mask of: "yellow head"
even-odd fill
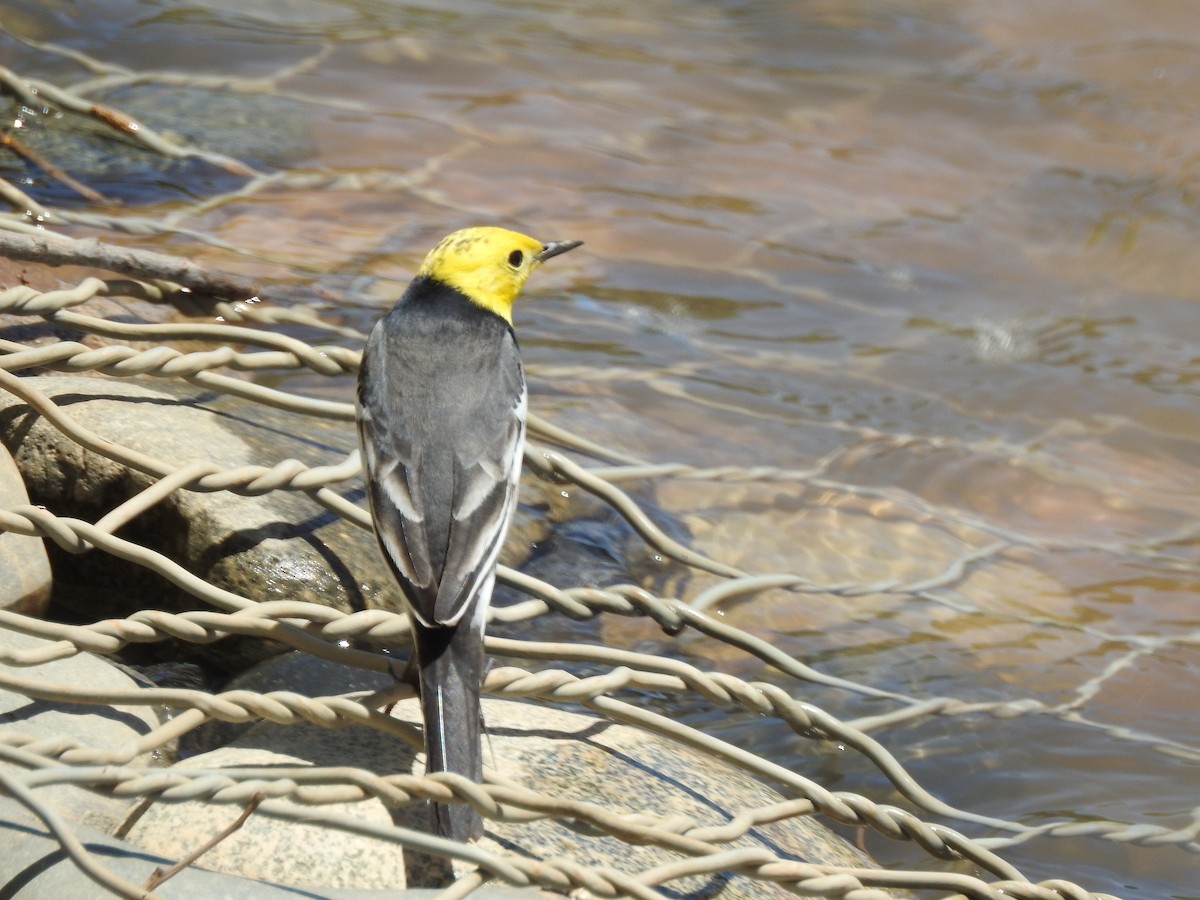
[[[562,241],[543,243],[520,233],[496,227],[471,227],[454,232],[440,241],[425,258],[418,274],[436,279],[460,291],[477,304],[499,315],[511,324],[513,302],[532,271],[544,260],[580,245],[582,241]]]

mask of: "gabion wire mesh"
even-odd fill
[[[314,604],[285,601],[256,602],[210,585],[167,557],[113,533],[172,491],[303,491],[335,513],[369,529],[369,514],[336,490],[360,475],[356,453],[338,466],[309,468],[293,460],[227,470],[211,464],[174,465],[110,443],[73,420],[71,414],[15,374],[32,366],[121,377],[179,377],[308,415],[350,420],[352,406],[303,398],[213,372],[226,365],[264,372],[269,361],[282,371],[304,366],[336,378],[355,370],[353,354],[330,354],[258,328],[220,323],[186,329],[190,339],[212,341],[218,349],[184,352],[166,348],[139,351],[127,346],[92,348],[66,341],[35,348],[4,342],[0,385],[81,445],[158,480],[96,523],[63,517],[36,506],[0,510],[0,526],[7,532],[44,537],[71,553],[105,552],[153,570],[195,597],[201,609],[176,615],[155,610],[85,625],[63,625],[9,612],[0,613],[0,626],[54,641],[43,649],[6,654],[0,686],[33,699],[172,707],[177,715],[133,745],[119,750],[60,744],[50,749],[9,736],[0,754],[28,771],[0,774],[0,782],[48,824],[55,814],[31,789],[57,783],[83,784],[122,796],[155,796],[243,805],[256,793],[267,794],[267,812],[297,814],[284,800],[307,802],[305,784],[329,779],[323,771],[279,774],[264,784],[260,773],[231,770],[215,781],[182,771],[141,768],[130,763],[211,719],[236,722],[262,717],[278,723],[358,724],[395,734],[402,727],[378,710],[383,702],[410,689],[401,686],[390,696],[305,698],[294,694],[226,695],[186,689],[150,688],[119,694],[23,678],[20,669],[83,652],[115,654],[128,644],[173,639],[200,644],[232,634],[270,638],[298,650],[373,671],[387,671],[389,658],[344,645],[358,639],[402,644],[409,628],[404,615],[377,609],[348,614]],[[572,659],[603,668],[604,674],[581,678],[559,668],[532,671],[506,665],[487,674],[487,695],[576,703],[613,720],[632,723],[786,785],[797,798],[784,809],[761,809],[717,837],[644,827],[644,838],[702,858],[706,871],[741,870],[830,897],[873,897],[872,886],[915,887],[986,897],[1093,897],[1079,887],[1029,884],[994,851],[1038,834],[1100,834],[1111,840],[1192,844],[1196,834],[1110,823],[1062,823],[1033,829],[951,808],[923,789],[866,729],[909,717],[986,712],[1013,716],[1032,710],[1017,700],[986,704],[899,697],[894,713],[857,726],[840,721],[775,684],[756,683],[655,656],[582,642],[569,648]],[[795,574],[750,575],[689,550],[660,530],[617,483],[632,478],[755,479],[777,474],[731,467],[707,472],[680,466],[612,465],[590,468],[536,440],[526,452],[530,470],[589,491],[619,512],[657,552],[724,578],[689,605],[635,587],[562,589],[503,567],[498,576],[530,599],[493,612],[511,623],[557,613],[580,619],[609,614],[647,616],[672,633],[689,627],[752,655],[793,679],[800,694],[806,681],[871,691],[821,674],[708,612],[724,600],[776,587],[829,591]],[[639,692],[697,695],[707,703],[777,716],[804,738],[838,741],[869,759],[920,812],[914,813],[835,791],[636,704]],[[858,872],[833,884],[823,869],[760,855],[734,861],[721,845],[761,821],[809,813],[867,827],[893,839],[914,841],[935,858],[968,860],[999,880],[950,873]],[[397,803],[450,794],[471,802],[489,816],[580,815],[578,808],[538,791],[404,775],[381,777],[364,771],[338,791],[321,793],[323,804],[375,796]],[[0,292],[0,310],[36,314],[102,333],[105,324],[69,312],[70,306],[121,285],[92,278],[73,289],[44,293],[21,287]],[[562,648],[533,641],[488,638],[489,651],[515,659],[552,659]],[[528,885],[536,876],[515,860],[486,856],[469,855],[493,877]],[[1004,836],[974,840],[923,815],[988,826]],[[934,579],[887,589],[916,592],[957,577],[965,557]],[[536,875],[545,887],[585,886],[574,874]],[[163,325],[127,326],[130,338],[161,338]],[[594,809],[589,825],[611,831],[610,810]],[[147,297],[165,288],[145,283],[137,293]],[[840,590],[880,590],[880,585],[842,585]],[[633,893],[632,885],[613,884],[611,894]],[[999,540],[976,557],[998,552],[1007,544]],[[395,833],[398,843],[413,847],[412,834]],[[533,435],[553,431],[534,418]],[[338,826],[371,830],[375,826],[343,821]],[[257,307],[256,317],[271,319],[270,307]],[[249,344],[265,348],[256,352],[231,350]]]
[[[179,380],[302,415],[351,423],[353,405],[266,386],[230,372],[266,376],[302,372],[350,383],[359,354],[336,343],[348,332],[311,309],[251,301],[251,286],[168,256],[66,237],[45,228],[46,221],[133,233],[166,233],[184,228],[185,215],[160,220],[47,210],[11,184],[3,195],[20,212],[0,219],[0,253],[14,259],[80,264],[122,274],[122,279],[89,277],[59,291],[16,285],[0,291],[0,313],[65,325],[109,342],[98,348],[79,341],[0,341],[0,386],[81,446],[153,479],[153,485],[94,522],[31,505],[0,509],[0,530],[50,540],[69,553],[108,553],[156,573],[194,598],[197,609],[176,614],[150,608],[121,619],[68,625],[0,611],[0,627],[52,641],[39,650],[4,654],[0,687],[34,699],[170,707],[176,715],[129,747],[107,748],[30,740],[15,731],[2,734],[0,787],[42,819],[77,865],[109,890],[124,897],[148,895],[112,873],[80,843],[39,789],[68,783],[112,794],[244,806],[257,796],[262,812],[313,821],[476,863],[481,873],[456,887],[459,892],[491,881],[613,896],[655,896],[685,873],[735,871],[808,895],[871,900],[888,888],[929,890],[940,896],[1039,899],[1102,897],[1063,879],[1034,884],[1002,857],[1004,849],[1036,837],[1079,836],[1200,851],[1200,817],[1183,829],[1103,821],[1061,821],[1031,827],[951,807],[919,784],[871,732],[928,716],[1066,714],[1023,699],[977,702],[908,696],[828,676],[714,614],[721,604],[774,588],[822,594],[925,594],[1027,540],[983,522],[902,498],[914,512],[978,528],[991,537],[932,577],[883,583],[818,583],[797,573],[749,573],[697,552],[664,533],[622,485],[678,479],[700,482],[795,482],[889,500],[892,495],[830,481],[819,465],[809,470],[728,466],[704,469],[671,462],[646,462],[584,440],[533,416],[525,467],[532,476],[583,489],[611,508],[657,553],[720,579],[688,604],[635,587],[556,586],[502,566],[498,578],[527,599],[493,611],[493,618],[512,623],[559,615],[580,619],[615,615],[648,618],[670,634],[691,629],[774,670],[778,683],[752,682],[671,659],[590,643],[550,644],[490,636],[488,651],[532,664],[497,668],[485,678],[487,695],[570,703],[728,761],[783,787],[787,802],[751,811],[719,830],[665,820],[654,824],[600,806],[580,807],[529,787],[469,783],[461,779],[322,770],[192,772],[142,767],[133,761],[211,720],[357,725],[412,739],[381,707],[404,692],[307,698],[285,692],[260,694],[157,688],[117,693],[23,678],[22,669],[81,653],[115,654],[132,642],[180,641],[202,645],[230,635],[270,638],[294,649],[371,671],[388,672],[388,658],[347,645],[354,641],[403,643],[409,627],[403,615],[379,609],[348,613],[311,603],[257,602],[207,583],[170,558],[115,534],[174,491],[228,491],[251,496],[298,490],[358,527],[371,528],[366,508],[348,498],[361,469],[355,453],[337,465],[313,468],[290,459],[234,468],[202,463],[175,465],[97,435],[20,376],[32,370]],[[570,815],[597,830],[673,850],[686,863],[627,877],[574,865],[540,865],[474,848],[451,848],[416,833],[321,812],[320,805],[370,797],[402,805],[426,798],[460,798],[493,819]],[[882,773],[911,809],[903,809],[822,784],[651,710],[643,699],[650,692],[720,709],[749,711],[776,718],[804,739],[840,742]],[[926,870],[853,869],[796,862],[762,850],[731,850],[727,845],[759,822],[810,815],[916,844],[931,860]],[[0,69],[4,90],[91,115],[160,153],[196,155],[249,177],[242,196],[295,176],[263,175],[227,157],[177,145],[80,95]],[[210,296],[210,322],[186,324],[121,323],[72,311],[97,297],[176,302]],[[845,722],[803,699],[812,684],[887,700],[890,712]],[[280,323],[330,335],[328,344],[303,341],[279,332]],[[532,665],[556,659],[587,663],[592,676]],[[969,861],[975,873],[944,871],[934,861]],[[988,833],[973,839],[947,823]],[[112,71],[100,80],[132,76]]]

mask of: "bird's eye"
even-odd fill
[[[519,250],[515,250],[509,254],[508,259],[509,265],[515,268],[520,267],[524,258],[523,252]]]

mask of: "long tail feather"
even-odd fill
[[[468,614],[457,626],[430,628],[418,624],[415,631],[428,772],[453,772],[479,783],[482,779],[480,689],[484,657],[481,623]],[[435,833],[459,841],[474,840],[483,834],[483,824],[480,815],[467,804],[435,804],[431,805],[431,824]]]

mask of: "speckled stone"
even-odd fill
[[[782,796],[734,768],[635,729],[591,717],[523,702],[484,700],[487,735],[484,759],[504,780],[555,796],[596,803],[618,812],[682,816],[707,825],[724,824],[739,813],[779,801]],[[204,856],[203,865],[215,870],[305,887],[431,887],[454,879],[446,867],[381,841],[297,822],[252,815],[243,828]],[[233,766],[355,765],[378,773],[423,771],[419,753],[399,740],[365,728],[324,729],[313,725],[285,727],[263,722],[229,746],[179,763],[188,769]],[[537,860],[565,857],[582,866],[611,866],[629,874],[644,871],[679,857],[659,848],[632,845],[549,820],[518,824],[489,822],[479,847],[495,854]],[[134,824],[127,839],[147,850],[170,857],[182,854],[237,816],[235,807],[192,802],[151,805]],[[792,860],[871,867],[872,861],[811,818],[802,818],[757,827],[731,847],[763,847]],[[681,896],[735,898],[792,896],[775,885],[727,873],[672,881],[670,888]],[[422,805],[390,810],[377,800],[330,808],[370,821],[426,830],[426,814]],[[419,715],[415,701],[403,701],[392,714],[414,723]]]
[[[27,813],[16,802],[0,796],[0,844],[5,850],[0,856],[0,895],[7,900],[95,900],[104,893],[61,849],[57,839],[37,824],[27,824]],[[154,894],[164,900],[356,900],[437,900],[440,890],[382,891],[327,888],[298,894],[294,888],[213,872],[191,865],[154,889]],[[168,868],[173,861],[164,857],[151,855],[125,842],[85,827],[76,827],[74,833],[107,869],[135,885],[141,885],[156,868]],[[484,886],[471,894],[473,900],[539,900],[553,895],[530,888]]]
[[[308,697],[317,697],[362,690],[380,690],[395,682],[389,674],[348,667],[298,651],[290,651],[260,662],[223,684],[223,691],[248,691],[259,693],[284,690]],[[254,721],[237,723],[213,719],[184,736],[180,740],[180,755],[190,756],[216,749],[230,743],[256,725]]]
[[[318,603],[349,611],[372,605],[391,606],[397,592],[370,533],[333,515],[301,492],[279,490],[255,498],[220,492],[178,491],[124,527],[119,536],[159,551],[212,584],[255,600],[287,599]],[[270,465],[292,457],[309,465],[336,464],[356,445],[353,424],[295,416],[172,382],[53,375],[28,378],[26,382],[56,401],[75,420],[110,441],[178,466],[199,460],[230,468],[249,464]],[[93,521],[151,483],[151,478],[80,447],[11,395],[0,394],[0,437],[11,450],[34,500],[57,514]],[[124,616],[144,608],[183,610],[205,608],[204,604],[148,570],[100,552],[74,556],[52,547],[56,601],[92,619]],[[160,654],[147,660],[199,655],[222,668],[238,669],[279,650],[264,641],[226,640],[204,647],[168,644],[147,645],[143,652]]]
[[[38,616],[44,613],[50,597],[51,581],[51,568],[42,538],[5,532],[0,534],[0,608],[27,615]],[[29,500],[22,478],[11,456],[5,448],[0,445],[0,509],[11,509],[28,504]]]
[[[258,600],[289,599],[321,603],[346,610],[362,608],[368,594],[388,596],[390,579],[370,534],[337,518],[300,492],[274,491],[262,497],[244,497],[225,491],[207,493],[179,491],[123,528],[121,536],[164,553],[215,585]],[[66,376],[38,376],[25,382],[50,397],[76,421],[112,442],[177,466],[201,460],[228,468],[251,464],[268,466],[293,457],[311,466],[341,462],[356,443],[352,424],[303,418],[169,382]],[[11,395],[0,395],[0,435],[14,455],[32,497],[55,513],[93,520],[151,483],[153,479],[79,446]],[[61,594],[74,587],[83,595],[75,597],[91,616],[124,615],[142,608],[195,608],[202,605],[141,568],[102,554],[84,554],[59,567]]]

